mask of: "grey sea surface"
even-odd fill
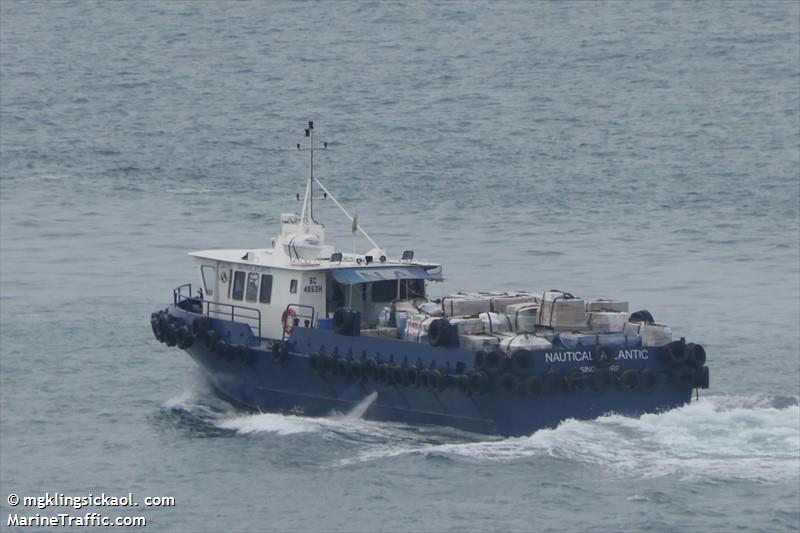
[[[10,507],[6,497],[51,493],[173,496],[176,507],[127,511],[148,517],[147,531],[798,531],[800,522],[800,4],[794,1],[732,2],[36,2],[2,0],[0,15],[0,530],[11,512],[53,514],[65,510]],[[435,294],[468,289],[561,288],[585,296],[622,298],[708,348],[712,387],[689,406],[659,415],[572,422],[522,438],[500,439],[450,430],[373,422],[336,413],[325,419],[241,412],[216,397],[190,358],[153,340],[148,315],[171,301],[171,288],[198,277],[189,250],[269,246],[281,213],[296,210],[309,162],[293,148],[309,119],[331,150],[318,156],[316,170],[373,237],[394,255],[405,249],[445,264],[446,283],[431,286]],[[324,201],[315,210],[340,248],[350,249],[350,223]]]

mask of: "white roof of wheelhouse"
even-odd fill
[[[352,269],[384,269],[394,267],[401,267],[416,266],[424,268],[437,267],[441,268],[441,264],[422,261],[415,261],[388,259],[384,263],[374,261],[367,264],[363,254],[343,254],[343,261],[332,261],[328,258],[314,260],[294,261],[288,262],[282,257],[276,257],[272,249],[215,249],[192,252],[188,254],[197,258],[228,263],[301,271]],[[360,263],[355,260],[360,259]]]

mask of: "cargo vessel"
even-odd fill
[[[590,419],[610,412],[633,416],[672,409],[690,402],[693,394],[710,386],[704,346],[674,337],[670,327],[656,323],[649,311],[629,312],[627,301],[580,297],[563,290],[473,291],[430,298],[429,291],[443,276],[442,264],[417,259],[410,248],[393,258],[372,239],[314,174],[314,126],[310,121],[305,136],[311,161],[300,213],[281,214],[279,231],[268,248],[193,251],[198,281],[174,288],[171,305],[151,314],[152,333],[159,342],[185,351],[201,366],[216,391],[230,402],[247,409],[319,416],[348,411],[368,398],[364,419],[450,426],[468,431],[512,436],[525,435],[570,419]],[[332,201],[350,221],[352,231],[370,243],[371,249],[363,253],[339,251],[325,241],[325,226],[314,217],[314,201]]]

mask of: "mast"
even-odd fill
[[[366,232],[357,222],[357,218],[350,215],[347,211],[337,200],[319,179],[314,176],[314,144],[313,139],[314,125],[313,121],[309,121],[308,126],[305,130],[305,137],[309,138],[309,148],[301,148],[301,144],[297,143],[296,147],[298,151],[309,150],[310,154],[310,172],[304,195],[299,230],[301,234],[305,232],[307,222],[317,224],[313,217],[313,186],[315,182],[319,185],[323,192],[322,198],[326,199],[330,198],[334,203],[352,223],[354,228],[353,233],[359,232],[376,248],[381,248]],[[328,150],[328,142],[323,142],[321,149]],[[299,193],[296,198],[299,200]]]
[[[313,121],[309,121],[308,126],[305,130],[305,137],[309,138],[310,142],[309,150],[310,152],[310,174],[307,183],[301,215],[300,228],[300,233],[304,233],[306,222],[308,219],[311,223],[315,223],[313,216],[313,185],[314,179],[313,166],[314,162]],[[299,142],[296,149],[301,150]],[[306,215],[307,210],[309,215],[307,220]]]

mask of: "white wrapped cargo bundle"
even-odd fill
[[[459,347],[465,350],[474,351],[483,350],[488,352],[499,348],[500,338],[496,336],[483,334],[484,335],[459,335]]]
[[[460,293],[442,298],[442,308],[445,315],[449,317],[462,316],[476,316],[483,312],[489,312],[491,309],[491,300],[492,296],[488,294],[466,294]]]
[[[506,293],[502,295],[492,297],[491,302],[491,311],[498,313],[504,313],[510,305],[519,304],[533,304],[538,302],[538,298],[534,294],[527,292],[522,291],[516,292]]]
[[[586,303],[583,299],[577,298],[568,293],[557,291],[548,291],[544,293],[540,307],[539,324],[559,330],[563,330],[580,331],[588,328],[588,323],[585,310]]]
[[[392,307],[392,311],[397,312],[403,311],[409,314],[416,314],[418,311],[418,307],[426,303],[426,299],[407,299],[405,300],[398,300],[393,302]]]
[[[479,318],[451,318],[447,321],[452,325],[456,326],[459,335],[472,335],[484,333],[484,322]]]
[[[511,330],[515,332],[534,332],[537,324],[539,311],[539,306],[535,304],[525,303],[519,303],[508,305],[505,313],[509,320],[511,325]]]
[[[427,302],[420,304],[417,308],[419,312],[428,315],[432,316],[439,317],[443,316],[443,310],[441,305],[435,302]]]
[[[411,316],[406,320],[405,333],[404,337],[406,341],[414,342],[427,342],[427,337],[429,325],[435,318],[420,314]]]
[[[552,348],[552,344],[546,338],[526,333],[523,333],[512,336],[505,336],[500,341],[500,349],[510,355],[515,351],[520,349],[533,350],[544,350]]]
[[[490,312],[480,313],[478,318],[482,321],[484,332],[489,333],[507,332],[511,331],[511,322],[507,316],[503,314]]]
[[[590,330],[602,333],[619,333],[623,332],[624,327],[627,322],[628,316],[627,312],[615,312],[598,311],[587,313],[588,317],[588,326]]]
[[[611,312],[628,313],[628,302],[604,299],[595,299],[587,302],[586,307],[586,312],[599,312],[604,311]]]
[[[640,335],[642,340],[642,346],[651,347],[662,346],[672,341],[672,334],[671,329],[667,326],[656,324],[652,324],[641,322],[626,322],[623,331],[624,335]]]
[[[376,328],[377,332],[377,336],[382,337],[398,339],[398,328],[394,327],[385,327],[379,326]]]

